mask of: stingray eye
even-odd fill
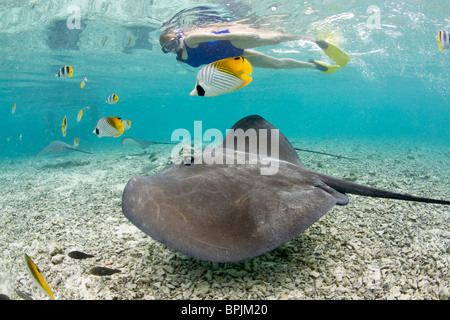
[[[186,157],[186,161],[185,159],[182,164],[185,166],[190,166],[194,164],[194,158],[191,154],[190,158],[188,157]]]

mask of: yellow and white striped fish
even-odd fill
[[[80,110],[77,116],[77,122],[80,122],[83,115],[83,109],[80,109]]]
[[[12,108],[11,111],[12,115],[14,115],[16,111],[16,103],[14,103]]]
[[[65,116],[62,123],[62,134],[65,138],[67,134],[67,117]]]
[[[74,147],[78,147],[79,145],[79,138],[76,137],[74,140]]]
[[[445,30],[440,30],[438,33],[438,39],[437,39],[440,51],[441,50],[446,50],[450,49],[450,34]]]
[[[118,102],[119,97],[115,94],[111,94],[106,101],[109,104],[114,104]]]
[[[124,120],[118,117],[106,117],[101,119],[100,119],[93,133],[97,134],[99,138],[104,136],[111,137],[118,137],[122,135],[124,131],[129,129],[131,126],[131,120]]]
[[[24,254],[24,258],[27,269],[31,277],[40,290],[47,295],[54,301],[54,297],[52,292],[49,286],[45,280],[41,272],[31,259],[27,254]]]
[[[73,76],[73,68],[70,66],[63,66],[55,76],[57,77],[64,78],[69,78]]]
[[[83,89],[85,86],[88,80],[87,81],[87,77],[86,76],[80,85],[81,88]]]
[[[250,76],[252,73],[252,65],[243,57],[231,57],[214,62],[207,65],[200,70],[197,76],[196,86],[190,94],[192,96],[200,96],[211,97],[235,91],[249,84],[253,80]]]

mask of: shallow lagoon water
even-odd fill
[[[161,52],[158,42],[161,26],[183,8],[192,8],[200,4],[195,1],[180,1],[177,6],[159,1],[137,1],[134,9],[121,2],[73,2],[80,7],[83,30],[74,35],[63,28],[68,16],[67,5],[51,1],[32,3],[15,1],[0,4],[2,39],[0,79],[1,114],[5,124],[0,136],[1,177],[3,192],[0,209],[2,250],[0,254],[0,292],[19,300],[18,290],[35,299],[44,298],[29,277],[21,260],[24,252],[31,256],[52,286],[56,299],[438,299],[447,299],[449,295],[449,213],[448,207],[350,196],[350,205],[334,208],[304,233],[278,249],[260,257],[236,264],[218,264],[199,261],[175,252],[148,237],[131,224],[121,213],[121,197],[124,186],[132,176],[155,174],[168,163],[171,146],[156,145],[145,149],[120,146],[120,138],[97,138],[92,132],[99,118],[112,115],[132,120],[132,127],[126,134],[140,139],[168,141],[174,129],[183,128],[193,131],[195,121],[202,121],[203,129],[216,128],[224,132],[241,118],[251,114],[259,114],[280,129],[296,147],[344,155],[359,159],[350,161],[313,154],[299,153],[303,162],[313,170],[380,188],[443,199],[448,199],[450,160],[448,52],[437,50],[437,31],[450,26],[439,1],[379,4],[381,28],[369,28],[367,9],[371,3],[349,1],[337,7],[326,1],[304,3],[300,6],[293,3],[235,1],[210,3],[223,15],[276,24],[290,32],[308,35],[328,33],[353,59],[346,67],[331,76],[311,70],[254,70],[252,84],[236,92],[209,99],[189,96],[198,70],[177,63],[174,57]],[[312,58],[330,61],[310,42],[297,41],[260,49],[268,54],[305,60]],[[80,148],[95,154],[69,153],[34,156],[54,139],[71,144],[75,137],[80,138]],[[88,271],[97,266],[121,269],[121,273],[99,278]],[[69,79],[58,79],[53,76],[64,65],[72,65],[76,73]],[[96,256],[85,260],[74,260],[67,255],[75,249]],[[121,98],[115,106],[104,102],[112,92]],[[61,123],[64,116],[68,117],[68,135],[61,136]],[[82,121],[76,122],[78,110],[88,106]],[[84,77],[88,78],[87,86],[81,90],[79,86]],[[15,115],[10,114],[14,102],[17,106]]]

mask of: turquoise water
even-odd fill
[[[76,136],[80,139],[80,148],[92,151],[102,148],[120,147],[120,138],[98,138],[92,132],[98,120],[106,116],[118,116],[132,121],[132,127],[125,135],[150,140],[170,140],[171,133],[179,127],[193,131],[194,120],[202,120],[204,129],[215,128],[225,131],[241,118],[251,114],[259,114],[283,131],[288,138],[316,137],[323,139],[331,137],[374,139],[410,140],[422,144],[433,144],[448,148],[450,143],[449,72],[449,51],[438,51],[437,31],[449,27],[450,22],[443,1],[378,2],[379,24],[372,18],[371,1],[346,1],[334,6],[333,1],[258,1],[257,5],[249,1],[176,1],[133,1],[133,5],[123,1],[1,1],[0,97],[3,123],[0,138],[0,157],[33,156],[54,139],[71,144]],[[254,69],[252,84],[238,91],[213,98],[192,97],[188,94],[193,88],[198,70],[175,62],[175,55],[162,53],[158,41],[164,23],[185,24],[192,22],[203,23],[213,16],[233,20],[243,19],[256,25],[278,27],[295,34],[328,38],[336,43],[353,58],[347,67],[331,75],[312,70],[286,70]],[[258,48],[261,52],[278,57],[287,57],[305,61],[311,58],[331,62],[312,42],[294,41],[271,47]],[[67,20],[73,15],[67,10],[73,4],[79,9],[81,29],[67,29]],[[65,65],[74,67],[74,76],[69,79],[60,79],[53,76]],[[116,93],[120,100],[115,106],[104,102],[111,93]],[[61,124],[65,115],[68,120],[68,136],[62,137]],[[88,106],[81,122],[76,121],[78,110]],[[79,86],[85,76],[89,84],[82,90]],[[200,5],[209,5],[208,9],[192,9]],[[14,102],[17,106],[15,115],[10,114]],[[193,10],[179,13],[183,8]]]
[[[125,217],[122,211],[122,193],[131,177],[155,174],[169,164],[171,145],[153,145],[146,149],[121,146],[121,138],[98,138],[93,131],[99,119],[108,116],[118,116],[132,121],[131,129],[123,135],[147,140],[169,141],[174,130],[182,128],[194,132],[194,121],[202,121],[203,132],[214,127],[224,132],[242,117],[258,113],[280,129],[296,147],[358,159],[353,161],[309,153],[299,153],[303,163],[312,170],[372,187],[438,199],[448,199],[450,143],[450,103],[449,51],[439,51],[436,39],[438,30],[450,28],[448,5],[445,1],[317,1],[240,1],[146,0],[124,1],[90,0],[68,1],[46,0],[26,1],[0,0],[0,114],[3,124],[0,134],[0,172],[3,194],[0,203],[0,292],[14,299],[45,298],[26,271],[23,261],[24,251],[32,257],[54,290],[56,299],[426,299],[449,299],[450,285],[448,276],[450,235],[448,206],[351,196],[348,206],[336,206],[299,236],[277,249],[259,257],[234,264],[219,264],[190,259],[145,235]],[[298,35],[305,39],[256,49],[277,58],[314,59],[333,63],[310,39],[324,38],[337,44],[353,58],[346,67],[329,76],[315,70],[275,70],[254,68],[252,83],[238,91],[212,98],[190,97],[199,70],[176,62],[174,54],[163,54],[158,39],[165,27],[234,20],[252,24],[256,28],[273,28]],[[80,148],[94,154],[61,153],[33,157],[55,139],[71,145],[76,137],[80,139]],[[123,271],[108,278],[92,276],[88,270],[99,265],[119,269]],[[94,255],[95,259],[79,261],[66,256],[75,249]],[[68,29],[67,22],[74,13],[79,8],[81,29]],[[54,76],[66,64],[74,68],[73,78],[61,79]],[[113,92],[119,96],[118,104],[109,105],[105,101]],[[68,122],[67,136],[63,137],[60,126],[65,116]],[[78,110],[85,109],[81,122],[76,122]],[[89,80],[84,90],[79,87],[85,76]]]

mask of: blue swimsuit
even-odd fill
[[[245,50],[238,48],[234,47],[229,40],[216,40],[218,41],[213,41],[201,43],[195,48],[190,48],[185,43],[185,47],[188,55],[188,59],[184,60],[177,57],[177,60],[188,64],[194,67],[198,67],[204,64],[208,64],[219,60],[231,57],[241,56]],[[229,33],[228,29],[221,31],[213,31],[214,34]]]

